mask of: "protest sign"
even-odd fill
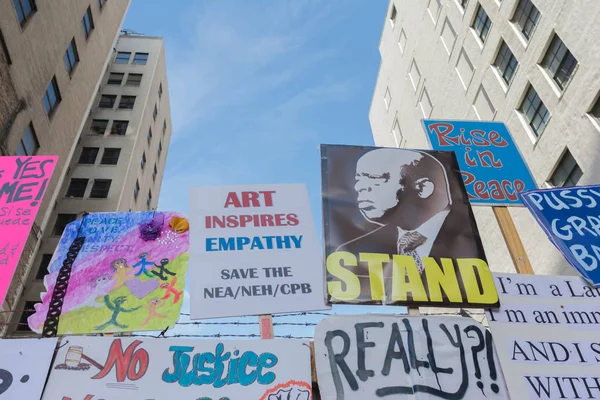
[[[279,400],[284,399],[311,400],[310,349],[308,343],[292,340],[221,341],[215,340],[172,340],[140,338],[69,337],[67,343],[59,349],[42,400],[98,400],[102,399],[119,400],[141,399],[216,400]]]
[[[367,147],[322,145],[322,170],[323,218],[329,301],[333,303],[455,306],[495,306],[498,300],[491,273],[488,267],[475,220],[467,198],[454,153],[434,151]]]
[[[56,284],[69,266],[68,289],[64,295],[59,315],[58,334],[75,334],[153,330],[162,330],[176,322],[180,313],[187,270],[189,241],[189,223],[183,214],[172,212],[147,212],[92,213],[67,225],[48,268],[50,273],[43,279],[48,292],[42,293],[42,303],[35,306],[36,312],[28,318],[29,327],[36,332],[41,332],[49,319],[56,317],[47,311],[53,304],[52,298],[56,296]]]
[[[191,188],[191,315],[191,319],[264,314],[325,309],[322,261],[313,219],[305,186],[300,184],[283,184],[279,185],[245,185]]]
[[[521,194],[523,202],[532,213],[550,239],[567,260],[583,277],[596,286],[600,286],[600,185],[587,186],[564,188],[566,187],[529,191]]]
[[[456,317],[412,317],[368,314],[351,316],[331,316],[320,322],[315,330],[315,353],[318,383],[322,400],[359,400],[380,398],[482,400],[509,399],[500,367],[496,357],[490,332],[470,318]]]
[[[54,337],[46,339],[0,339],[0,400],[28,400],[40,399],[48,373],[57,341]]]
[[[500,309],[486,311],[488,320],[510,395],[514,399],[584,399],[600,398],[600,344],[598,338],[600,327],[600,289],[592,287],[579,277],[522,275],[516,274],[494,274],[501,303]]]
[[[33,223],[56,164],[58,157],[54,156],[34,156],[30,157],[12,156],[0,157],[0,291],[0,306],[4,301],[5,297]]]
[[[456,152],[469,199],[471,204],[500,206],[517,205],[522,204],[517,194],[523,191],[537,188],[533,178],[505,124],[501,122],[485,121],[439,120],[422,120],[429,141],[435,150],[452,151]]]

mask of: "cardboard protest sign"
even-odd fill
[[[0,339],[0,400],[28,400],[40,399],[48,373],[57,341],[54,337],[46,339]]]
[[[322,400],[360,400],[380,398],[417,399],[496,400],[509,398],[498,361],[496,357],[490,332],[470,318],[456,317],[412,317],[369,314],[350,316],[331,316],[320,322],[315,331],[315,358],[319,388]]]
[[[329,301],[333,303],[455,306],[496,306],[498,300],[491,273],[488,267],[478,231],[470,205],[467,199],[454,153],[434,151],[385,148],[322,145],[322,180],[324,233]]]
[[[42,303],[35,306],[36,311],[27,321],[34,332],[41,332],[48,318],[48,310],[56,290],[56,284],[65,268],[70,265],[70,276],[59,317],[58,334],[74,334],[152,330],[161,330],[177,321],[181,308],[188,261],[189,237],[189,223],[180,212],[147,212],[92,213],[67,225],[48,268],[50,273],[44,277],[44,283],[48,291],[42,294]]]
[[[68,343],[59,349],[42,400],[98,400],[102,399],[119,400],[143,399],[214,400],[279,400],[284,399],[311,400],[310,348],[308,343],[291,340],[222,341],[214,340],[178,340],[94,337],[68,337]]]
[[[509,392],[513,399],[584,399],[600,398],[600,346],[598,333],[600,329],[600,288],[595,288],[579,277],[561,276],[544,276],[509,274],[494,274],[501,302],[500,309],[486,311],[487,317],[493,335],[498,356],[504,372]]]
[[[0,292],[0,306],[4,301],[5,297],[33,223],[56,164],[58,157],[54,156],[2,156],[0,160]]]
[[[422,120],[429,141],[434,150],[451,151],[456,152],[469,199],[471,204],[500,206],[517,205],[521,204],[518,194],[523,191],[537,188],[533,178],[505,124],[501,122],[485,121],[439,120]]]
[[[284,312],[320,310],[326,308],[323,292],[324,286],[321,254],[305,185],[298,184],[283,184],[279,185],[245,185],[191,188],[191,313],[191,319],[265,314]]]
[[[550,239],[567,260],[583,277],[596,286],[600,286],[600,185],[578,187],[543,189],[525,192],[521,194],[523,202],[532,213]]]

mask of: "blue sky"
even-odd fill
[[[188,211],[188,187],[196,185],[271,183],[303,183],[307,185],[317,229],[321,230],[321,192],[319,143],[373,145],[373,140],[368,119],[368,112],[380,61],[378,46],[388,0],[214,0],[133,0],[124,27],[148,35],[165,37],[173,132],[158,209]],[[258,326],[184,326],[178,332],[258,332]],[[276,334],[312,335],[312,328],[301,329],[276,326]],[[334,310],[339,313],[360,312],[355,307],[341,307]],[[307,316],[300,320],[316,321],[320,316]],[[232,320],[256,321],[255,317]]]

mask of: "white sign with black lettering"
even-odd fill
[[[557,399],[600,399],[600,288],[591,287],[583,278],[568,276],[544,276],[509,274],[493,274],[502,307],[486,312],[511,398],[540,400]]]
[[[315,358],[319,387],[322,400],[372,400],[376,399],[437,400],[500,400],[509,399],[503,376],[494,349],[491,332],[471,318],[459,317],[440,317],[436,316],[416,317],[369,314],[350,316],[331,316],[319,323],[315,331]]]

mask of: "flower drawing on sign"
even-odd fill
[[[187,271],[189,240],[189,232],[183,230],[177,233],[163,223],[178,218],[179,223],[187,220],[177,212],[142,212],[110,213],[92,213],[67,225],[48,268],[49,273],[44,280],[47,290],[42,297],[42,304],[36,305],[36,313],[27,319],[31,329],[37,332],[41,331],[49,314],[48,310],[58,278],[59,273],[74,241],[84,239],[71,267],[68,290],[65,296],[58,323],[58,333],[80,334],[110,332],[126,332],[138,330],[160,330],[175,323],[179,316]]]

